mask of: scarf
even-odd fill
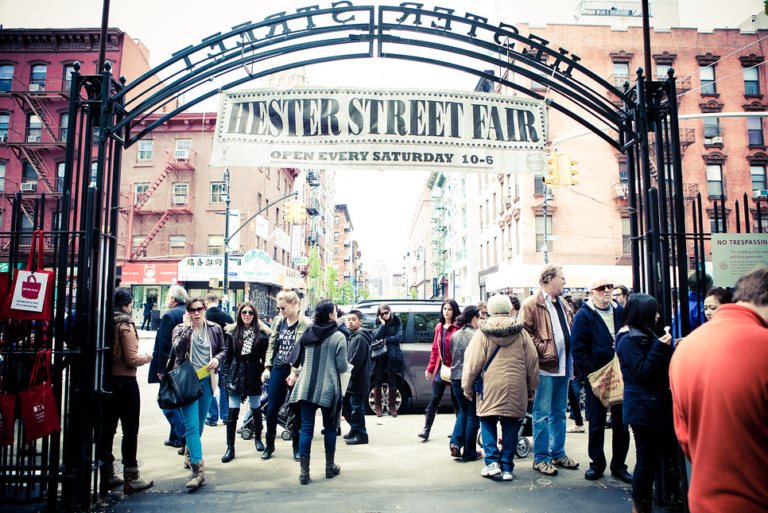
[[[243,345],[241,353],[242,356],[248,356],[251,352],[252,348],[255,338],[255,331],[253,327],[252,327],[244,331],[243,336]]]

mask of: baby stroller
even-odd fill
[[[527,408],[526,416],[521,420],[518,435],[518,443],[516,449],[516,454],[518,458],[525,458],[530,452],[531,444],[528,438],[532,436],[532,409],[533,403],[529,401]],[[479,431],[477,440],[478,446],[482,447],[482,436]],[[502,442],[501,437],[498,441],[500,446]]]
[[[283,427],[283,431],[280,438],[287,441],[292,439],[292,434],[291,430],[295,420],[295,416],[289,405],[289,399],[293,388],[289,386],[284,402],[281,406],[278,415],[277,422],[279,426]],[[249,411],[249,416],[242,426],[240,434],[243,439],[248,440],[254,435],[255,431],[254,420]],[[268,399],[266,391],[266,385],[260,401],[260,408],[263,413],[262,417],[266,418],[268,403]]]
[[[255,420],[250,409],[249,409],[246,417],[239,431],[241,437],[245,440],[250,440],[254,435],[256,431]],[[266,417],[267,406],[268,402],[266,392],[261,395],[259,408],[262,412],[262,418]]]

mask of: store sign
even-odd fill
[[[262,89],[222,93],[211,160],[213,167],[233,166],[313,167],[382,170],[482,172],[491,173],[544,173],[546,166],[546,115],[545,102],[511,96],[474,92],[297,87],[288,89]]]
[[[739,277],[755,269],[768,266],[768,234],[718,234],[712,233],[712,242],[713,276],[714,285],[718,287],[734,287]]]
[[[259,238],[267,239],[269,234],[269,226],[268,219],[258,214],[255,220],[256,225],[255,233]]]
[[[301,260],[303,236],[302,235],[302,229],[300,225],[294,225],[293,229],[290,255],[291,253],[291,263],[299,263]]]
[[[290,246],[291,242],[290,235],[281,229],[277,228],[275,230],[275,245],[281,248],[286,250],[290,250]]]
[[[263,250],[252,250],[243,255],[243,264],[241,273],[238,281],[264,283],[269,282],[272,276],[272,266],[273,262],[271,257]]]
[[[306,288],[300,273],[276,262],[264,250],[252,250],[241,256],[230,256],[228,268],[230,282],[262,283],[294,288]],[[224,272],[224,256],[195,256],[183,259],[178,264],[178,280],[211,283],[211,279],[223,280]]]
[[[223,280],[224,276],[224,259],[223,255],[218,255],[214,256],[195,256],[182,259],[178,264],[178,281],[194,281],[209,282],[210,279],[215,277]],[[228,265],[229,277],[230,280],[236,279],[239,275],[239,271],[242,265],[241,257],[235,256],[230,256]]]
[[[306,287],[301,275],[298,271],[291,269],[276,262],[273,262],[272,271],[271,283],[288,288],[297,289]]]
[[[125,285],[158,284],[176,284],[178,280],[177,264],[123,264],[121,272],[121,284]]]

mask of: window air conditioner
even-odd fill
[[[185,205],[187,202],[187,196],[185,195],[175,195],[174,198],[174,205]]]
[[[768,190],[753,190],[753,198],[768,198]]]
[[[708,145],[709,144],[721,144],[723,143],[723,139],[722,136],[719,136],[710,138]]]
[[[35,182],[25,182],[20,184],[20,190],[22,191],[31,192],[35,192],[37,183]]]
[[[40,142],[40,136],[38,135],[29,135],[27,140],[29,143],[33,143]]]
[[[39,91],[44,90],[42,85],[37,83],[31,83],[29,86],[29,91]]]
[[[178,161],[187,161],[189,157],[189,150],[185,149],[176,149],[174,153],[175,160]]]
[[[506,195],[508,196],[504,196],[504,204],[507,206],[511,206],[512,204],[512,196],[510,195]]]

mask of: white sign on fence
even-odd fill
[[[734,287],[739,277],[757,268],[768,266],[768,234],[717,234],[713,233],[711,241],[712,245],[713,273],[714,285],[718,287]]]
[[[546,109],[543,101],[503,95],[460,91],[409,90],[295,87],[287,89],[262,89],[222,93],[211,160],[213,167],[238,166],[311,167],[385,170],[479,172],[542,174],[546,168]]]

